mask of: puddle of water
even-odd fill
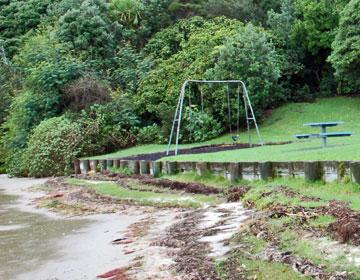
[[[198,226],[203,229],[210,228],[213,230],[220,230],[215,234],[210,236],[206,236],[199,239],[202,242],[206,242],[210,244],[212,250],[209,256],[214,257],[218,259],[222,258],[229,251],[229,246],[225,245],[225,241],[229,239],[237,232],[238,228],[242,225],[244,221],[248,219],[250,211],[245,209],[241,203],[228,203],[224,204],[221,204],[215,207],[210,207],[204,214],[203,220]],[[222,225],[216,226],[219,222],[224,222]]]
[[[16,225],[0,225],[0,231],[9,231],[18,230],[26,227],[28,226],[24,224],[22,225],[23,224],[20,224]]]
[[[0,190],[0,201],[0,279],[34,279],[38,280],[57,279],[73,279],[95,279],[97,275],[104,273],[115,268],[126,266],[130,261],[131,257],[126,255],[116,246],[111,245],[111,241],[122,236],[121,232],[126,230],[128,226],[142,218],[138,212],[133,215],[121,215],[117,214],[92,216],[91,218],[66,218],[55,215],[47,215],[45,210],[38,210],[27,204],[30,198],[40,196],[35,193],[22,192],[21,190],[34,184],[34,180],[18,179],[10,179],[0,176]]]

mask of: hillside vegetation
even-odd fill
[[[178,95],[182,84],[187,79],[240,79],[245,82],[258,118],[266,121],[269,111],[291,102],[312,102],[319,98],[359,94],[360,32],[360,0],[188,0],[5,0],[0,3],[0,170],[14,175],[37,176],[63,175],[71,172],[71,164],[75,158],[100,155],[143,144],[152,145],[131,150],[148,152],[162,149],[168,138]],[[193,94],[192,107],[185,103],[181,143],[191,145],[206,142],[228,141],[228,135],[213,141],[229,131],[229,122],[236,127],[236,117],[228,119],[227,110],[226,87],[215,86],[202,88],[205,98],[205,111],[201,110],[198,87],[193,86],[189,89]],[[278,129],[270,131],[270,121],[277,121],[276,114],[263,124],[264,136],[271,141],[290,139],[293,132],[302,132],[303,128],[296,123],[287,129],[283,120],[279,120]],[[290,105],[281,109],[291,111],[293,107],[311,111],[311,105]],[[345,110],[339,110],[334,103],[334,111],[345,121],[340,112],[356,110],[353,104]],[[338,139],[331,143],[347,143],[356,140]],[[235,100],[230,97],[231,110],[236,113]],[[236,89],[230,86],[229,91],[234,93]],[[346,150],[338,156],[346,156]],[[246,127],[243,120],[240,127]],[[242,106],[239,113],[244,114]],[[355,128],[343,126],[348,130]],[[309,115],[311,121],[316,119]]]

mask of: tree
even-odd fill
[[[199,17],[195,17],[190,19],[180,21],[173,26],[163,30],[152,39],[147,47],[147,51],[154,50],[155,66],[144,77],[140,82],[139,89],[134,99],[138,112],[151,119],[162,123],[166,134],[171,123],[177,99],[183,82],[189,78],[198,79],[206,78],[205,74],[208,69],[213,67],[217,56],[219,46],[222,45],[227,37],[235,34],[241,23],[237,21],[224,18],[217,18],[210,20],[205,20]],[[222,111],[222,107],[213,105],[214,110]],[[216,100],[216,92],[213,92],[214,98]],[[167,38],[164,42],[159,38]]]
[[[143,12],[145,8],[143,3],[139,0],[112,0],[110,6],[110,12],[112,16],[120,22],[127,26],[136,26],[139,24],[140,20],[142,17],[142,12]]]
[[[240,28],[236,35],[230,37],[220,49],[218,58],[215,67],[208,71],[213,79],[224,80],[240,79],[244,81],[251,96],[251,101],[260,114],[262,109],[269,108],[282,98],[278,89],[278,80],[281,75],[282,66],[280,63],[278,55],[271,41],[268,33],[263,29],[255,26],[250,23],[245,26]]]
[[[295,40],[305,46],[307,50],[313,54],[317,54],[322,50],[330,50],[333,41],[335,37],[337,27],[339,22],[340,12],[348,1],[349,0],[297,0],[295,7],[295,11],[297,18],[294,25],[293,35]]]
[[[360,0],[351,0],[341,13],[340,24],[339,28],[332,46],[333,51],[330,57],[330,61],[337,72],[335,74],[339,84],[338,91],[341,93],[358,93],[360,90],[360,30]]]
[[[95,60],[101,58],[110,58],[115,55],[117,39],[121,36],[121,26],[117,24],[113,24],[108,15],[108,4],[103,0],[86,0],[81,3],[80,7],[76,7],[71,9],[61,16],[58,23],[57,29],[55,33],[61,42],[70,43],[74,51],[85,59]]]
[[[313,92],[321,92],[327,94],[335,93],[336,89],[333,74],[333,70],[331,66],[327,61],[328,57],[331,52],[331,45],[334,39],[339,22],[340,12],[349,0],[297,0],[295,3],[295,21],[292,28],[292,40],[294,48],[303,52],[303,57],[301,62],[304,66],[304,71],[301,73],[303,77],[301,79],[302,83],[306,83]]]
[[[14,57],[14,66],[25,78],[26,86],[35,90],[38,92],[52,92],[56,93],[67,83],[79,77],[86,66],[82,61],[73,57],[72,52],[69,46],[60,42],[52,36],[50,30],[44,30],[33,36],[27,39],[24,45],[19,52],[19,54]]]
[[[43,17],[47,15],[47,7],[55,0],[13,0],[4,5],[0,9],[0,39],[5,39],[5,46],[8,53],[11,58],[20,46],[21,40],[22,35],[24,35],[29,31],[37,27],[40,23]]]
[[[301,49],[298,48],[292,39],[292,33],[294,25],[296,19],[295,14],[295,8],[294,4],[295,0],[282,0],[280,12],[278,13],[273,10],[269,11],[268,16],[268,24],[270,27],[274,37],[279,51],[283,57],[283,74],[290,75],[298,73],[302,67],[299,62],[300,59],[303,55]]]

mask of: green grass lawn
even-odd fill
[[[124,188],[113,182],[92,182],[84,180],[74,179],[68,179],[66,183],[88,187],[94,189],[98,193],[102,195],[106,195],[121,199],[121,200],[135,204],[164,207],[176,207],[195,208],[202,207],[206,205],[213,205],[224,201],[216,196],[209,196],[198,194],[186,194],[179,192],[172,192],[168,189],[169,193],[163,192],[144,191],[133,189],[132,190]]]
[[[226,161],[230,162],[245,161],[286,161],[291,160],[295,161],[308,160],[360,160],[360,125],[360,98],[350,98],[339,97],[323,99],[315,103],[295,103],[286,105],[274,111],[270,118],[260,125],[261,134],[265,142],[293,140],[292,144],[277,146],[268,146],[232,151],[205,154],[191,155],[181,155],[177,157],[172,157],[167,160],[186,161]],[[303,126],[304,123],[315,122],[320,122],[323,121],[344,121],[345,123],[336,127],[330,128],[327,131],[352,131],[354,135],[350,137],[328,138],[328,148],[321,148],[321,139],[301,140],[296,140],[293,135],[301,133],[316,133],[320,132],[320,128],[312,128]],[[255,131],[252,131],[253,139],[256,139]],[[242,133],[242,139],[246,140],[246,134]]]
[[[283,106],[273,111],[271,116],[264,122],[260,124],[260,129],[264,142],[274,142],[291,140],[295,142],[287,145],[275,146],[268,146],[232,151],[205,154],[191,155],[183,155],[167,158],[167,160],[180,161],[226,161],[230,162],[245,161],[255,161],[322,160],[360,160],[360,122],[360,98],[337,97],[321,99],[315,103],[294,103]],[[320,132],[320,128],[312,128],[303,126],[304,123],[322,121],[344,121],[345,123],[337,127],[329,128],[328,132],[337,131],[349,131],[354,133],[353,137],[328,138],[328,148],[324,149],[321,148],[321,139],[301,140],[296,140],[293,134],[310,133],[316,133]],[[95,158],[116,158],[140,154],[166,151],[167,145],[143,145],[119,151],[115,153]],[[232,143],[231,135],[224,135],[220,137],[207,142],[188,145],[180,145],[180,148],[185,148],[210,144]],[[240,142],[247,142],[248,139],[246,131],[240,134]],[[252,138],[257,141],[256,133],[253,129],[252,134]]]

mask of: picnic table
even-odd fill
[[[322,138],[323,143],[323,147],[327,147],[327,138],[330,137],[341,137],[350,136],[353,134],[350,132],[331,132],[329,133],[326,131],[327,127],[334,127],[341,124],[344,124],[344,122],[336,121],[338,122],[328,122],[308,123],[303,125],[305,126],[316,127],[320,127],[321,129],[321,133],[317,134],[298,134],[294,136],[299,139],[316,138]]]

